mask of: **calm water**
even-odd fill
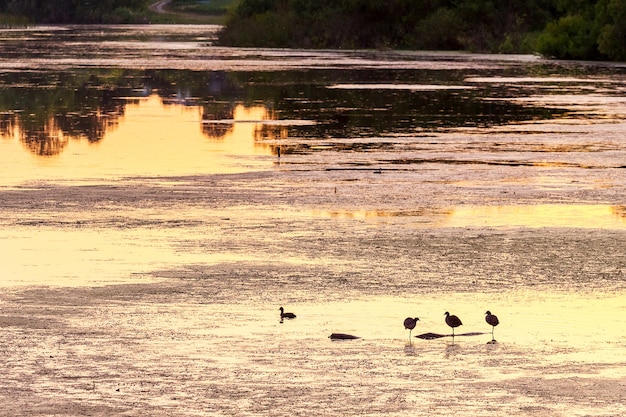
[[[8,415],[399,415],[617,416],[625,414],[626,271],[626,66],[545,61],[537,57],[379,51],[325,51],[213,48],[215,26],[95,26],[0,30],[0,324],[4,329],[1,395]],[[457,331],[475,336],[410,341],[401,323],[407,315],[421,319],[413,333],[450,333],[443,320],[445,310],[460,316],[465,324]],[[483,314],[488,309],[500,316],[494,345]],[[330,342],[332,331],[362,336],[356,341]],[[297,319],[279,323],[278,306],[297,312]]]

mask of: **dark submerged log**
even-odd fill
[[[333,333],[328,337],[332,340],[348,340],[361,339],[359,338],[361,337],[348,334],[340,333]]]

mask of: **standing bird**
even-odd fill
[[[461,326],[462,324],[461,320],[455,315],[450,315],[450,313],[449,312],[445,312],[445,320],[446,324],[452,328],[453,333],[452,336],[454,340],[454,328]]]
[[[404,320],[404,325],[405,329],[409,329],[410,330],[409,335],[409,339],[411,338],[411,334],[412,330],[416,327],[417,321],[419,321],[419,318],[415,317],[416,318],[411,318],[409,317]]]
[[[489,311],[486,311],[485,315],[486,313],[485,319],[488,324],[492,326],[492,341],[495,341],[494,335],[494,331],[495,327],[499,324],[499,320],[497,316],[493,314]]]
[[[296,315],[293,313],[288,312],[284,312],[284,308],[282,307],[279,308],[280,312],[281,324],[283,320],[283,319],[287,318],[288,319],[292,319],[296,318]]]

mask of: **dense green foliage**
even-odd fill
[[[529,0],[521,2],[510,0],[476,0],[472,1],[432,0],[426,1],[401,0],[241,0],[221,36],[221,41],[226,44],[301,47],[367,48],[458,49],[503,52],[524,49],[527,34],[542,30],[549,21],[555,18],[556,10],[551,0]]]
[[[537,52],[551,57],[573,59],[605,59],[626,60],[626,0],[527,0],[521,1],[505,0],[281,0],[241,0],[220,36],[220,42],[225,45],[278,47],[435,49],[498,52]]]
[[[145,14],[148,2],[144,0],[5,0],[0,3],[0,15],[5,16],[4,21],[10,24],[12,20],[23,21],[25,16],[29,22],[44,23],[135,23],[145,21]]]
[[[172,0],[159,13],[149,6],[156,4],[156,0],[0,0],[0,26],[22,26],[32,23],[57,24],[68,23],[84,24],[107,23],[222,23],[227,13],[239,0]]]
[[[551,21],[538,39],[538,50],[545,55],[567,59],[595,59],[626,60],[626,0],[600,0],[589,2],[578,0],[560,0],[559,19]]]
[[[222,45],[245,46],[327,48],[383,48],[480,51],[506,53],[540,53],[546,56],[564,59],[611,60],[626,61],[626,0],[332,0],[173,0],[170,7],[181,16],[219,16],[231,10],[229,19],[219,38]],[[0,4],[0,26],[24,25],[30,22],[39,23],[136,23],[148,21],[148,6],[154,0],[2,0]]]
[[[203,15],[217,16],[224,15],[228,12],[229,9],[236,0],[172,0],[171,5],[171,9],[176,12]]]

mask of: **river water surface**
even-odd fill
[[[1,415],[308,416],[620,416],[626,414],[626,66],[615,64],[547,61],[538,57],[427,52],[244,49],[212,47],[216,26],[56,26],[0,31],[0,277]],[[432,341],[409,336],[402,323],[407,316],[421,318],[411,336],[429,333],[445,335]],[[447,310],[463,319],[453,340],[443,318]],[[487,309],[501,318],[493,337],[484,317]],[[297,319],[280,321],[278,307],[297,313]],[[333,341],[330,333],[348,333],[360,339]]]

